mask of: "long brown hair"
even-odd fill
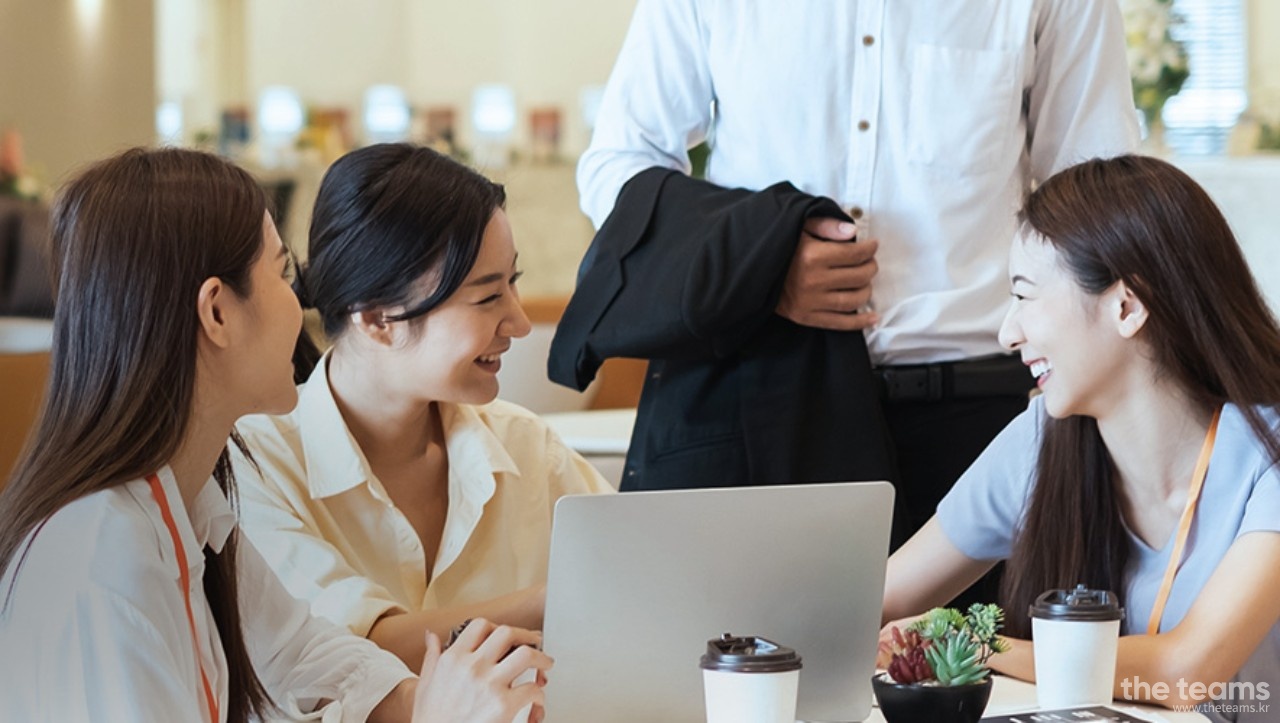
[[[1095,296],[1122,280],[1150,311],[1142,332],[1158,369],[1207,411],[1227,402],[1237,405],[1273,460],[1280,461],[1280,437],[1254,406],[1280,406],[1280,329],[1262,297],[1225,218],[1202,188],[1173,165],[1150,157],[1124,156],[1108,160],[1092,160],[1055,174],[1030,195],[1022,213],[1024,223],[1054,247],[1079,286]],[[1041,591],[1083,584],[1123,594],[1129,543],[1123,527],[1111,460],[1092,418],[1078,416],[1046,420],[1030,505],[1015,539],[1002,590],[1011,636],[1030,637],[1027,608]]]
[[[203,280],[218,276],[240,297],[250,294],[250,270],[261,252],[265,197],[248,173],[214,156],[191,151],[134,149],[90,167],[63,188],[53,207],[52,238],[57,293],[50,377],[39,419],[0,501],[0,571],[21,563],[22,543],[40,523],[73,500],[154,473],[177,452],[191,421],[197,362],[198,319],[194,303]],[[240,623],[236,568],[237,532],[233,531],[220,554],[205,550],[204,586],[220,635],[229,669],[227,720],[237,723],[267,711],[272,703],[251,666]],[[234,479],[225,448],[213,475],[234,504]]]

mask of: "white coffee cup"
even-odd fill
[[[762,638],[752,636],[738,637],[727,633],[719,639],[707,641],[707,653],[700,659],[703,670],[707,723],[795,723],[801,657],[794,651]]]
[[[1043,709],[1056,709],[1076,706],[1109,704],[1113,698],[1117,645],[1124,613],[1113,592],[1093,590],[1079,584],[1074,590],[1051,590],[1040,595],[1030,609],[1034,647],[1037,698],[1038,706]]]

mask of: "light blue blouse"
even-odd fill
[[[1172,629],[1184,617],[1235,539],[1250,532],[1280,532],[1280,467],[1275,464],[1239,409],[1229,404],[1223,410],[1203,490],[1186,545],[1183,561],[1173,585],[1159,629]],[[961,552],[976,560],[1002,560],[1010,556],[1014,534],[1022,519],[1034,484],[1035,470],[1045,415],[1042,398],[1035,398],[1027,410],[1004,429],[939,504],[937,515],[944,533]],[[1206,711],[1212,720],[1249,722],[1280,721],[1280,625],[1274,626],[1233,681],[1254,684],[1254,692],[1236,686],[1241,695],[1220,702],[1219,711]],[[1171,553],[1173,535],[1160,549],[1153,549],[1129,531],[1129,559],[1121,601],[1127,611],[1121,634],[1143,634]],[[1280,428],[1280,414],[1272,409],[1261,411],[1272,428]],[[1276,571],[1276,587],[1280,589],[1280,571]],[[1222,712],[1236,704],[1241,710]]]

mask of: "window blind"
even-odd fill
[[[1162,113],[1166,143],[1178,155],[1224,154],[1228,137],[1239,116],[1247,106],[1247,55],[1243,0],[1174,0],[1173,9],[1184,21],[1171,30],[1174,37],[1184,43],[1188,53],[1190,74],[1179,93],[1167,102]]]

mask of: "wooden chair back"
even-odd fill
[[[35,420],[41,404],[49,370],[50,354],[46,351],[26,353],[0,353],[0,489],[6,484]]]
[[[598,375],[598,390],[588,405],[590,409],[634,408],[638,405],[647,367],[647,361],[635,359],[609,359],[603,365]],[[569,300],[567,296],[523,297],[521,303],[530,319],[535,324],[557,324],[560,319]]]

